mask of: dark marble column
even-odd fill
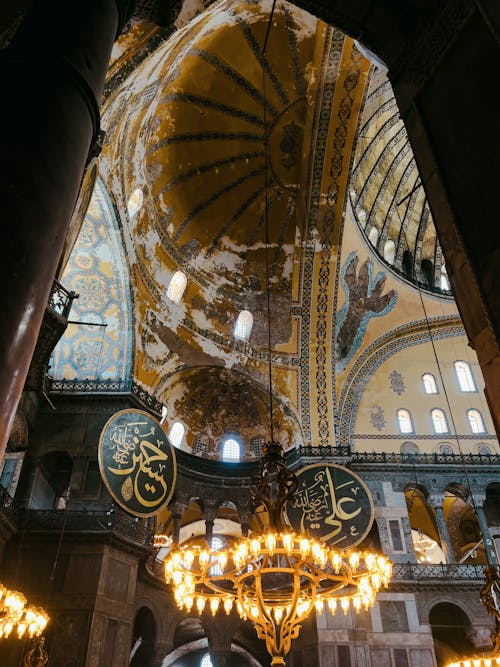
[[[47,0],[34,2],[7,48],[0,52],[0,76],[3,84],[0,99],[0,190],[2,206],[2,242],[0,246],[0,310],[2,321],[0,331],[0,458],[4,450],[32,356],[66,233],[89,154],[97,148],[100,128],[98,107],[113,42],[135,3],[130,0]]]
[[[487,519],[483,507],[485,497],[474,497],[476,514],[483,541],[487,562],[491,565],[497,565],[498,563],[494,544],[490,533]]]
[[[431,497],[430,502],[435,511],[437,521],[437,525],[442,549],[447,563],[454,563],[455,561],[454,552],[452,547],[446,522],[444,516],[442,505],[444,498],[442,497]]]

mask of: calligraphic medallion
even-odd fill
[[[286,503],[285,510],[288,520],[295,531],[299,533],[305,533],[322,541],[332,547],[346,549],[357,545],[366,537],[373,523],[374,513],[372,497],[366,485],[355,473],[344,467],[334,464],[319,463],[304,467],[296,473],[298,487],[293,497]]]
[[[146,517],[157,514],[171,499],[176,481],[176,461],[175,452],[160,424],[145,412],[135,409],[118,411],[106,423],[101,433],[99,444],[99,465],[102,478],[113,499],[126,511],[136,516]]]

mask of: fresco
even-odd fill
[[[383,294],[386,277],[385,273],[380,271],[373,277],[373,262],[370,258],[366,259],[358,270],[359,258],[355,251],[351,252],[341,270],[341,283],[346,296],[345,301],[338,313],[337,320],[336,343],[336,366],[338,373],[343,370],[361,344],[369,322],[371,318],[383,316],[390,312],[396,303],[398,295],[394,289]]]

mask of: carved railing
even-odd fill
[[[351,459],[352,463],[383,463],[406,464],[444,464],[461,465],[465,464],[480,465],[484,463],[495,464],[500,464],[500,455],[496,454],[453,454],[431,453],[425,454],[370,452],[366,453],[360,452],[354,452]]]
[[[74,299],[79,297],[76,293],[65,288],[56,280],[54,280],[48,302],[48,307],[66,320],[68,316]]]
[[[446,581],[473,581],[478,582],[484,579],[486,565],[462,564],[443,564],[423,565],[407,563],[405,564],[393,564],[392,581],[429,581],[433,580]]]
[[[412,465],[417,464],[478,465],[485,464],[500,465],[500,454],[453,454],[431,453],[424,454],[377,452],[352,452],[350,448],[346,446],[339,447],[300,447],[301,456],[344,458],[355,464],[375,464],[379,463]]]
[[[144,520],[132,516],[120,510],[114,508],[108,511],[48,510],[42,510],[20,509],[19,514],[19,526],[24,530],[32,532],[41,531],[96,533],[113,533],[126,538],[138,544],[149,546],[152,541],[153,533]]]
[[[57,380],[48,376],[46,383],[47,388],[51,392],[89,393],[128,393],[130,390],[130,381],[117,379],[65,379]]]

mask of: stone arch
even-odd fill
[[[450,540],[456,561],[461,562],[467,555],[467,560],[475,564],[486,563],[486,558],[484,552],[484,546],[481,542],[482,537],[475,510],[470,503],[470,491],[464,484],[457,482],[451,482],[445,488],[443,504],[443,511],[448,530]]]
[[[433,638],[436,655],[439,667],[460,656],[469,655],[474,652],[474,647],[468,638],[471,634],[473,625],[466,610],[456,600],[451,601],[439,601],[430,608],[428,618]]]

